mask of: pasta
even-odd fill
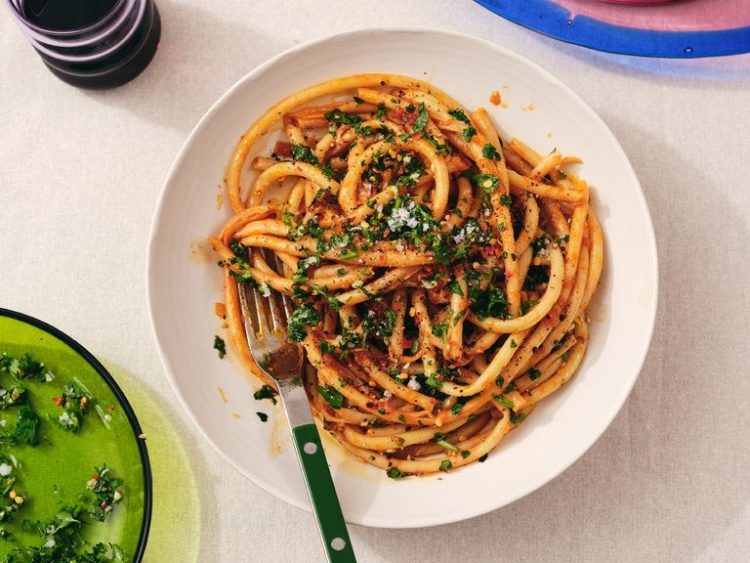
[[[224,270],[226,316],[232,345],[253,373],[270,386],[274,383],[256,366],[247,347],[238,296],[238,283],[253,283],[261,292],[276,291],[293,297],[297,306],[289,321],[289,336],[303,344],[308,362],[304,380],[315,416],[345,449],[395,478],[445,471],[485,459],[506,434],[522,422],[540,400],[559,389],[579,369],[588,341],[587,309],[603,268],[603,233],[589,202],[588,185],[569,168],[581,161],[555,150],[543,156],[518,139],[502,139],[484,108],[471,112],[426,81],[391,74],[360,74],[312,85],[276,103],[245,132],[231,156],[225,179],[232,216],[211,242]],[[271,155],[259,153],[276,137]]]

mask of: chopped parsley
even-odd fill
[[[0,433],[0,445],[24,445],[34,446],[38,445],[40,440],[39,431],[40,419],[34,410],[28,405],[21,405],[18,411],[18,416],[14,430],[10,433]]]
[[[324,234],[323,230],[318,223],[318,222],[313,219],[308,219],[304,225],[304,229],[303,233],[317,239],[321,239]]]
[[[436,433],[432,440],[435,443],[448,450],[458,453],[459,451],[457,447],[446,440],[446,436],[440,433]]]
[[[319,161],[317,157],[311,148],[304,145],[292,145],[291,150],[291,154],[293,161],[299,161],[308,163],[317,166],[319,165]]]
[[[446,286],[450,291],[452,293],[463,297],[464,295],[459,283],[457,280],[452,280]]]
[[[443,382],[437,378],[438,373],[431,373],[425,380],[426,385],[435,389],[438,390],[442,388]]]
[[[452,149],[446,144],[442,144],[438,142],[435,138],[429,135],[425,135],[426,140],[433,146],[437,154],[440,155],[450,154]]]
[[[481,463],[483,463],[487,460],[488,456],[488,454],[484,454],[483,456],[479,457],[477,461]]]
[[[511,409],[513,409],[515,405],[512,401],[503,396],[498,394],[499,395],[494,395],[493,398],[499,402],[501,404]]]
[[[18,411],[18,420],[16,423],[15,438],[16,444],[27,444],[30,446],[36,446],[39,442],[39,417],[29,405],[23,405]]]
[[[83,423],[84,416],[88,411],[93,401],[93,397],[85,388],[81,382],[76,379],[70,382],[64,386],[62,396],[54,398],[56,404],[65,410],[57,418],[57,423],[64,429],[74,433],[79,431]]]
[[[499,184],[499,179],[497,176],[490,174],[482,174],[479,173],[475,174],[470,174],[469,177],[477,187],[478,186],[486,193],[493,193]]]
[[[424,205],[418,204],[409,196],[398,196],[384,211],[384,219],[385,225],[390,231],[389,239],[406,239],[416,244],[421,242],[423,236],[437,227],[436,223],[431,213]]]
[[[542,375],[540,371],[537,368],[533,368],[529,370],[528,375],[529,379],[533,381],[537,379]]]
[[[236,241],[229,246],[235,255],[226,261],[228,265],[232,265],[237,267],[237,269],[230,269],[231,275],[236,279],[238,283],[244,283],[254,285],[255,283],[253,276],[249,269],[249,248]]]
[[[344,305],[342,301],[333,296],[327,296],[327,302],[329,306],[335,310],[340,310],[343,305]]]
[[[416,184],[417,180],[425,173],[424,165],[419,157],[408,154],[402,151],[398,154],[402,157],[403,171],[395,183],[399,186],[404,186],[408,188],[413,188]]]
[[[449,236],[448,241],[452,246],[450,259],[459,261],[467,259],[474,251],[475,245],[484,246],[489,242],[489,230],[483,230],[478,220],[470,216],[461,226],[454,227]],[[460,286],[454,281],[460,291]],[[452,288],[452,292],[457,293]]]
[[[455,118],[456,120],[461,121],[468,124],[470,122],[468,118],[463,110],[459,108],[456,108],[448,110],[448,114]]]
[[[50,371],[45,369],[45,364],[34,359],[28,352],[19,358],[12,357],[5,353],[0,355],[0,374],[5,374],[17,379],[27,379],[42,382],[48,382],[55,378]]]
[[[472,126],[468,126],[462,131],[461,136],[465,142],[470,142],[476,133],[476,129]]]
[[[110,468],[106,464],[99,467],[95,468],[96,472],[88,482],[86,488],[95,496],[89,510],[89,514],[95,521],[104,522],[114,508],[115,505],[121,502],[123,497],[121,489],[123,484],[123,480],[117,477],[112,473]]]
[[[407,474],[399,470],[399,469],[395,467],[391,467],[387,469],[386,474],[389,478],[394,479],[399,479],[403,478],[407,476]]]
[[[352,248],[345,251],[341,254],[341,259],[346,260],[350,260],[355,258],[359,255],[359,251],[355,248]]]
[[[306,303],[295,309],[288,322],[288,327],[289,339],[293,342],[300,342],[305,339],[306,333],[305,326],[313,326],[318,324],[321,319],[320,314],[314,306]]]
[[[86,508],[80,504],[63,506],[51,520],[45,522],[25,520],[22,527],[25,532],[32,533],[36,532],[44,541],[42,547],[14,548],[3,561],[3,563],[57,563],[62,561],[80,563],[125,563],[126,559],[122,548],[115,544],[99,542],[87,549],[88,544],[83,538],[84,527],[88,522]]]
[[[265,423],[268,419],[268,415],[266,413],[260,412],[256,412],[256,414],[260,420],[260,421]]]
[[[516,424],[520,424],[527,417],[527,413],[512,413],[510,417],[510,419],[511,423]]]
[[[486,143],[482,150],[482,154],[485,158],[493,160],[501,160],[501,156],[495,147],[495,146],[490,143]]]
[[[362,118],[356,114],[349,114],[344,112],[339,109],[335,109],[324,114],[324,118],[332,125],[338,127],[342,125],[351,125],[358,129],[358,127],[362,122]]]
[[[363,327],[365,334],[363,341],[366,340],[368,334],[373,333],[382,338],[387,338],[392,335],[396,317],[396,313],[391,309],[386,309],[382,315],[377,315],[374,311],[369,310],[363,321]]]
[[[321,258],[318,256],[309,256],[309,257],[299,260],[297,264],[297,269],[292,277],[292,282],[295,284],[302,284],[308,281],[308,277],[307,273],[310,268],[313,267],[319,266],[321,262]]]
[[[418,116],[413,126],[413,130],[419,133],[423,132],[425,128],[429,118],[429,116],[424,104],[425,103],[420,103],[418,110]]]
[[[254,392],[253,396],[255,400],[270,399],[274,405],[277,403],[276,397],[277,393],[270,385],[264,384],[258,391]]]
[[[320,339],[319,348],[322,354],[334,354],[337,348],[336,346],[332,344],[325,340]]]
[[[335,172],[333,168],[329,162],[322,167],[322,172],[326,178],[331,179],[333,179],[335,175]]]
[[[453,468],[451,461],[446,459],[441,462],[439,469],[441,471],[446,472]]]
[[[219,336],[215,334],[213,347],[218,353],[218,358],[223,359],[226,355],[226,345],[224,340]]]
[[[451,413],[455,418],[460,413],[463,408],[464,404],[463,402],[459,402],[457,401],[451,408]]]
[[[541,236],[532,241],[531,246],[535,255],[540,253],[548,247],[550,240],[548,234],[542,234]]]
[[[469,295],[472,301],[470,309],[479,319],[483,320],[489,317],[504,319],[508,317],[508,303],[504,293],[500,287],[489,287],[483,290],[477,286],[469,287]]]
[[[432,334],[444,340],[446,338],[448,330],[448,324],[434,323],[432,326]]]
[[[320,386],[320,384],[317,388],[318,392],[321,396],[329,405],[335,409],[339,409],[343,406],[344,396],[336,389],[332,385]]]

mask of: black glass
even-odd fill
[[[5,0],[12,14],[25,34],[50,70],[61,79],[78,87],[91,88],[112,88],[128,82],[142,72],[151,61],[157,49],[161,31],[160,15],[153,0]]]

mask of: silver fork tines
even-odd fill
[[[303,359],[303,353],[300,345],[289,341],[287,327],[288,319],[294,309],[289,298],[275,291],[267,291],[267,296],[262,295],[260,291],[249,284],[240,283],[238,288],[247,341],[251,352],[257,364],[279,383],[291,380],[300,376]],[[270,266],[278,271],[280,264],[273,254]]]

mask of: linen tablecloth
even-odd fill
[[[162,182],[186,135],[216,98],[254,66],[296,44],[330,34],[370,26],[429,26],[460,31],[495,41],[545,66],[570,86],[601,115],[622,143],[642,182],[655,224],[660,260],[660,304],[651,351],[631,397],[608,431],[580,461],[544,488],[503,509],[466,522],[423,530],[383,530],[352,527],[351,534],[360,562],[483,561],[541,562],[746,561],[750,550],[750,371],[747,360],[750,211],[748,111],[750,104],[750,57],[683,61],[638,59],[597,53],[551,40],[502,20],[471,1],[437,0],[222,2],[158,0],[164,28],[159,52],[145,73],[127,86],[102,93],[68,87],[48,72],[7,13],[0,12],[0,305],[42,318],[79,340],[105,363],[132,398],[149,440],[155,475],[155,513],[147,562],[324,561],[312,516],[265,493],[234,470],[200,437],[176,402],[156,352],[147,314],[145,273],[148,230]]]

